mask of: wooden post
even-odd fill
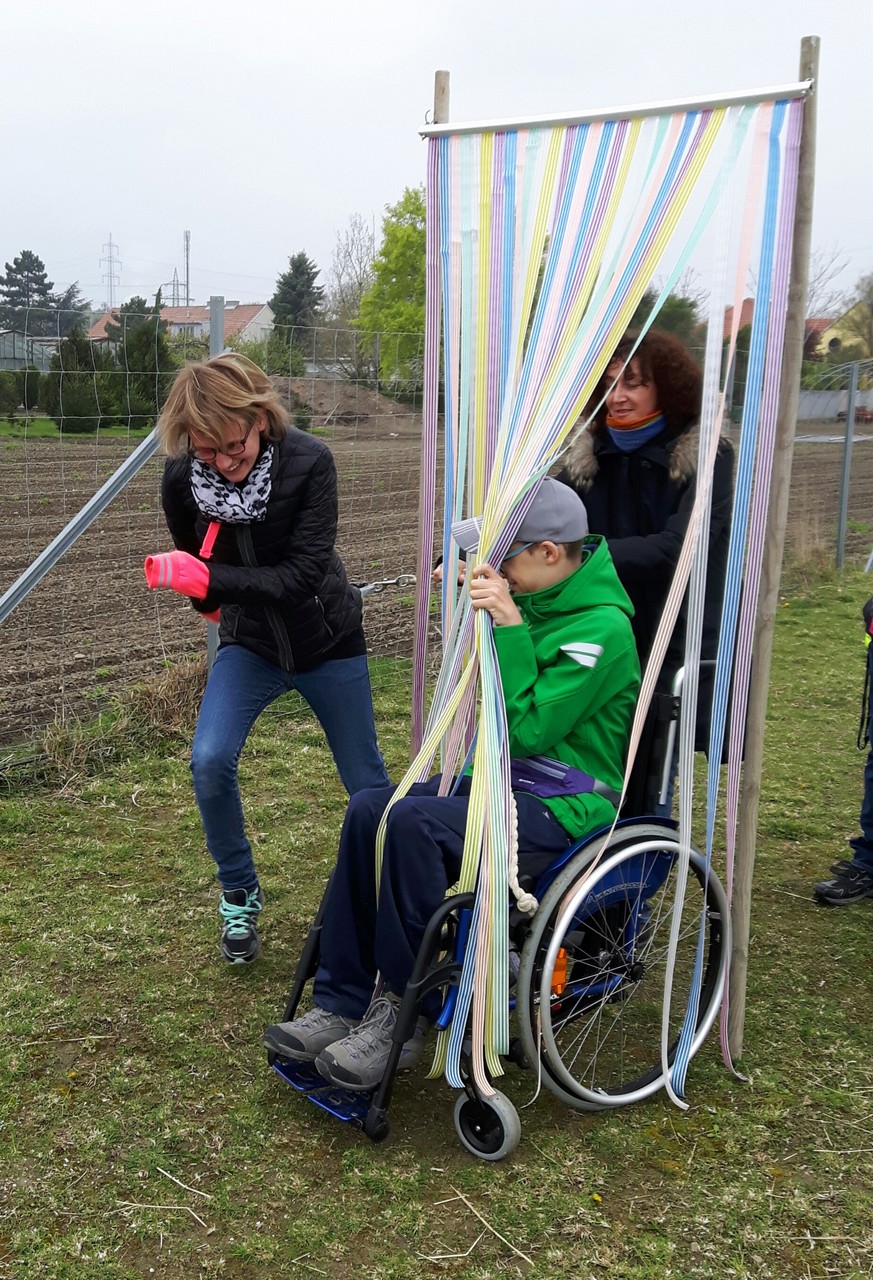
[[[754,659],[750,691],[732,911],[732,945],[728,1033],[731,1056],[736,1061],[742,1056],[748,966],[752,886],[763,755],[764,731],[775,618],[784,545],[805,329],[814,183],[815,133],[820,38],[811,36],[801,41],[800,79],[814,82],[805,100],[799,158],[797,199],[793,233],[793,250],[788,296],[769,516],[762,564],[761,587],[754,637]]]
[[[449,122],[450,74],[447,70],[439,70],[435,72],[434,91],[433,124],[444,124]]]

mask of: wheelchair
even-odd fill
[[[621,816],[614,830],[585,835],[531,885],[540,905],[532,918],[510,906],[510,1002],[516,1024],[507,1059],[537,1074],[543,1086],[574,1110],[599,1111],[643,1101],[666,1083],[661,1047],[664,987],[679,858],[678,824],[670,818]],[[475,894],[447,896],[428,924],[400,1009],[385,1073],[374,1091],[359,1094],[328,1084],[313,1067],[267,1053],[270,1066],[306,1099],[336,1118],[357,1125],[376,1143],[389,1136],[388,1112],[402,1047],[414,1030],[423,998],[436,989],[443,994],[436,1029],[446,1029],[452,1021]],[[700,995],[689,1054],[699,1050],[717,1015],[725,987],[730,950],[729,912],[724,890],[700,852],[692,850],[673,979],[667,1070],[674,1063],[694,970],[701,919],[705,919]],[[477,1158],[494,1161],[508,1156],[520,1142],[520,1120],[513,1102],[498,1090],[485,1097],[472,1079],[469,1038],[460,1057],[464,1088],[454,1105],[454,1127],[463,1146]],[[655,696],[622,812],[643,812],[667,792],[681,685],[681,672],[671,694]],[[282,1019],[293,1020],[305,986],[316,973],[326,892],[305,943]],[[583,877],[597,858],[597,867],[583,883]]]

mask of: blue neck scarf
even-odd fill
[[[617,448],[623,452],[632,452],[659,436],[666,429],[666,423],[662,414],[658,413],[651,418],[643,421],[641,425],[635,427],[618,429],[609,426],[608,421],[606,428],[610,438]]]

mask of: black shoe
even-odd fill
[[[835,906],[848,905],[868,897],[873,898],[873,873],[855,861],[842,860],[832,866],[833,878],[816,884],[814,888],[814,894],[824,905]]]
[[[237,889],[223,891],[219,903],[219,911],[225,921],[220,940],[220,950],[227,961],[232,964],[247,964],[255,959],[261,948],[256,919],[264,907],[264,895],[258,886],[254,890]]]

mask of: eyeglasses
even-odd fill
[[[255,424],[254,419],[246,429],[240,440],[229,442],[220,449],[209,447],[192,446],[189,439],[188,456],[207,463],[213,462],[219,453],[227,457],[238,457],[244,453],[248,438]]]
[[[514,558],[522,552],[535,545],[535,542],[526,542],[509,551],[504,555],[502,563]]]

